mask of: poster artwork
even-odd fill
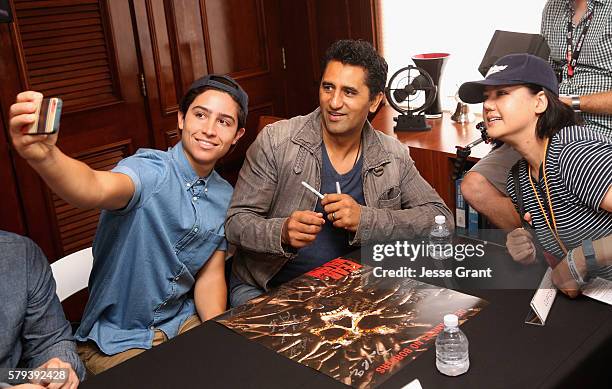
[[[343,258],[337,258],[283,285],[277,289],[229,311],[215,320],[230,329],[288,358],[318,371],[354,388],[369,388],[379,385],[400,369],[407,365],[432,346],[438,333],[443,330],[442,316],[449,313],[458,314],[461,323],[478,313],[487,303],[482,299],[406,278],[376,278],[371,268]]]

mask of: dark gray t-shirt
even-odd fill
[[[347,254],[357,248],[349,246],[350,232],[342,228],[336,228],[328,219],[319,200],[314,211],[324,213],[326,221],[321,231],[313,243],[299,250],[296,258],[288,262],[273,278],[270,282],[270,286],[278,286],[333,259]],[[336,182],[339,182],[342,193],[350,195],[358,204],[365,205],[363,190],[362,170],[363,160],[361,155],[351,170],[344,174],[338,174],[332,165],[324,145],[322,149],[322,165],[320,194],[336,193]]]

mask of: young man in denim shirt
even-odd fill
[[[223,225],[233,188],[213,170],[215,164],[243,134],[248,107],[248,97],[242,88],[228,76],[210,75],[194,82],[180,103],[177,126],[182,133],[182,141],[166,152],[146,149],[121,161],[112,171],[95,171],[84,164],[63,154],[56,145],[57,135],[37,136],[24,134],[25,127],[33,121],[35,92],[22,92],[11,109],[10,130],[15,148],[59,196],[77,207],[103,209],[93,246],[94,262],[89,285],[90,297],[76,337],[79,342],[79,354],[90,372],[97,374],[179,334],[224,311],[226,303],[226,286],[224,274],[226,244]]]

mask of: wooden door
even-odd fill
[[[310,112],[318,106],[318,91],[320,79],[322,74],[321,63],[328,47],[338,39],[363,39],[372,43],[374,47],[378,47],[377,21],[378,15],[378,0],[293,0],[280,2],[281,38],[282,49],[285,58],[286,98],[286,109],[289,116],[302,115]]]
[[[49,96],[60,96],[64,102],[58,146],[66,153],[98,169],[110,169],[121,159],[152,143],[139,82],[140,69],[132,20],[131,2],[120,0],[83,0],[35,1],[15,0],[12,4],[15,23],[2,26],[1,55],[0,61],[2,89],[0,96],[2,109],[5,114],[19,91],[28,89],[40,91]],[[90,245],[96,229],[99,212],[95,210],[80,210],[70,206],[50,192],[33,170],[18,156],[13,156],[17,184],[23,206],[23,213],[28,235],[39,244],[51,259],[56,258]]]
[[[247,131],[233,152],[217,164],[217,170],[233,184],[242,165],[247,148],[255,138],[259,115],[270,115],[285,116],[281,49],[279,41],[279,0],[169,0],[165,1],[149,0],[135,0],[134,4],[140,48],[142,55],[150,114],[156,147],[164,149],[176,143],[180,137],[177,128],[177,114],[179,101],[193,80],[211,73],[228,74],[237,80],[249,95],[249,113],[247,121]]]

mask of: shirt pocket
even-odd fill
[[[399,186],[392,186],[387,189],[383,191],[378,200],[378,208],[383,209],[388,209],[397,210],[401,209],[401,191]]]
[[[211,256],[217,249],[225,238],[226,237],[209,230],[205,230],[194,237],[187,246],[186,245],[179,254],[179,259],[189,270],[192,275],[195,275],[201,269]]]

